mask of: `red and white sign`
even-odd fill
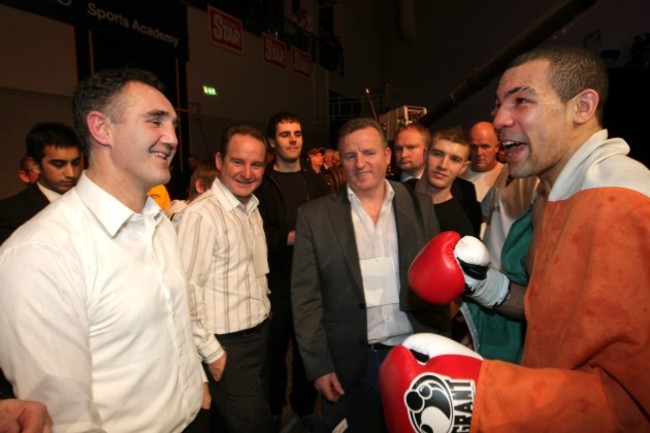
[[[282,69],[286,69],[287,61],[287,48],[285,43],[267,34],[263,33],[262,36],[263,60],[267,63]]]
[[[211,42],[239,52],[243,52],[243,29],[242,22],[236,18],[208,5],[209,27],[210,33],[209,37]]]
[[[292,47],[292,66],[293,72],[306,77],[310,78],[312,73],[312,66],[311,59],[309,54],[297,49]]]

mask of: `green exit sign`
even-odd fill
[[[203,85],[203,91],[205,95],[212,96],[218,96],[218,94],[217,90],[213,86]]]

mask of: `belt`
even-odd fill
[[[219,338],[231,338],[247,336],[261,332],[264,327],[269,320],[268,317],[258,324],[250,328],[229,333],[219,334],[215,334]]]
[[[371,349],[370,350],[377,352],[380,351],[385,351],[389,350],[393,348],[393,346],[387,345],[380,343],[374,343],[367,346]]]

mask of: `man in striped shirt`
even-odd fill
[[[225,131],[221,146],[215,160],[219,175],[209,191],[193,202],[175,218],[181,249],[181,255],[190,283],[189,305],[194,321],[195,341],[208,373],[213,401],[213,408],[229,433],[271,432],[272,420],[268,399],[269,331],[268,320],[270,305],[266,275],[268,271],[267,250],[262,221],[258,208],[258,200],[252,193],[261,183],[264,170],[266,149],[265,138],[257,129],[246,125],[235,125]]]

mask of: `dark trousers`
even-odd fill
[[[14,397],[12,385],[8,382],[3,373],[1,369],[0,370],[0,396],[3,398],[12,398]]]
[[[317,392],[312,382],[307,379],[303,362],[295,338],[290,296],[270,296],[272,313],[271,324],[271,397],[270,401],[272,414],[277,416],[281,415],[283,407],[286,403],[285,399],[288,376],[286,358],[290,341],[291,343],[291,389],[289,395],[289,401],[294,412],[300,416],[306,416],[314,413]]]
[[[194,420],[184,429],[182,433],[210,433],[210,415],[209,410],[203,409],[201,408],[198,413]]]
[[[346,433],[387,433],[385,424],[378,383],[378,375],[380,366],[388,354],[388,350],[375,351],[368,348],[368,362],[364,376],[359,382],[344,388],[345,393],[336,403],[332,403],[323,398],[322,400],[323,426],[318,429],[317,433],[328,433],[344,424],[347,425]]]
[[[220,381],[215,382],[206,368],[212,399],[212,407],[216,414],[216,423],[214,416],[210,432],[247,433],[264,433],[271,432],[273,424],[268,400],[269,396],[269,320],[260,325],[249,330],[215,336],[225,348],[227,355],[226,365]]]

